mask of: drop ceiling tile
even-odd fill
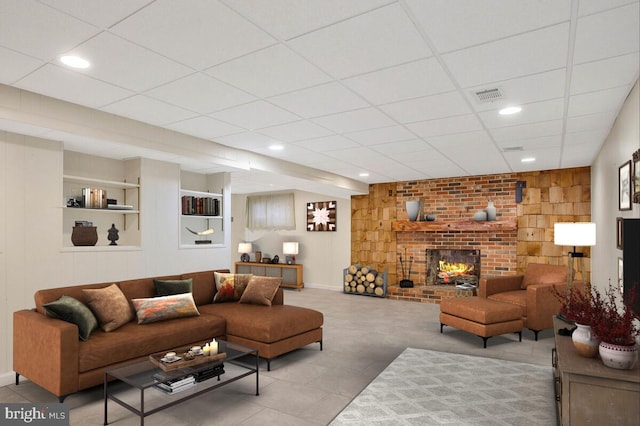
[[[464,133],[483,129],[481,123],[474,114],[467,114],[458,116],[433,120],[423,121],[407,124],[406,126],[420,136],[427,138],[435,136],[458,133]]]
[[[11,64],[11,66],[4,66],[0,67],[0,83],[6,84],[10,84],[18,80],[46,63],[29,56],[4,48],[0,46],[0,63],[5,64]]]
[[[577,144],[575,145],[568,145],[564,147],[563,153],[559,167],[563,168],[576,167],[581,167],[593,164],[594,161],[600,149],[600,145],[583,145]]]
[[[33,57],[46,61],[51,60],[92,36],[98,33],[100,29],[34,1],[14,0],[3,0],[0,16],[0,45]]]
[[[640,5],[636,2],[626,6],[583,17],[578,20],[573,61],[577,64],[635,52],[640,49],[640,27],[638,16],[640,16]]]
[[[551,100],[524,105],[521,113],[506,116],[498,114],[498,111],[487,111],[479,113],[480,118],[488,129],[532,123],[549,121],[563,118],[564,108],[564,99],[556,99]]]
[[[385,162],[386,156],[382,154],[365,147],[352,147],[354,148],[349,148],[327,152],[325,154],[329,156],[340,160],[344,159],[353,164],[362,164],[371,167],[370,163],[377,162]]]
[[[628,4],[633,1],[638,1],[636,0],[609,0],[605,1],[599,0],[580,0],[579,9],[579,16],[583,16],[592,14],[615,8],[624,5]]]
[[[108,106],[101,108],[104,111],[129,118],[156,125],[163,125],[190,118],[195,117],[196,113],[141,95],[136,95],[129,98],[109,104]]]
[[[609,132],[608,129],[601,129],[597,130],[593,130],[580,132],[567,133],[565,137],[565,146],[570,145],[594,145],[600,147],[603,145]]]
[[[344,80],[345,84],[370,102],[375,105],[393,102],[440,93],[452,91],[455,87],[438,62],[435,58],[429,58],[366,74]]]
[[[571,83],[571,93],[572,95],[617,87],[627,85],[631,85],[637,77],[640,60],[638,52],[597,61],[581,64],[573,67]]]
[[[204,0],[191,0],[187,8],[182,3],[169,0],[157,0],[138,12],[112,27],[111,31],[129,40],[198,70],[202,70],[227,60],[232,59],[276,43],[273,38],[220,2]]]
[[[328,82],[330,80],[329,76],[285,46],[279,44],[230,61],[229,61],[206,70],[207,73],[234,86],[260,97],[268,97]]]
[[[331,135],[329,136],[304,140],[303,141],[295,142],[295,145],[317,152],[323,152],[359,146],[357,143],[340,135]]]
[[[468,155],[463,157],[464,153],[460,153],[456,156],[455,161],[458,165],[466,171],[468,175],[474,175],[472,176],[491,174],[508,173],[512,171],[512,169],[505,159],[498,152],[491,152],[487,153],[483,152],[483,160],[479,161],[472,155]]]
[[[190,69],[176,62],[170,60],[153,52],[108,33],[104,32],[68,52],[84,58],[91,62],[91,67],[78,71],[106,82],[139,92],[179,78],[192,73]]]
[[[395,125],[392,126],[347,133],[343,135],[363,145],[371,145],[383,143],[410,139],[416,136],[403,126]]]
[[[516,141],[523,139],[528,139],[556,135],[561,135],[563,123],[562,120],[553,120],[549,121],[546,121],[527,124],[489,129],[489,133],[493,136],[494,140],[502,145],[506,142],[511,142],[513,146],[517,145]]]
[[[396,120],[402,123],[406,123],[443,118],[451,116],[470,114],[471,110],[461,95],[457,92],[451,92],[442,94],[419,98],[380,106],[380,108]]]
[[[82,105],[96,108],[130,96],[132,92],[94,79],[88,76],[54,65],[48,64],[18,81],[15,86],[30,91]]]
[[[550,170],[560,168],[560,163],[558,160],[560,156],[560,147],[553,147],[551,148],[544,148],[533,150],[529,150],[522,153],[513,152],[503,153],[511,169],[515,172],[523,172],[539,170]],[[534,162],[528,162],[522,163],[521,158],[530,157],[536,158]]]
[[[617,112],[623,102],[630,91],[630,87],[626,86],[616,88],[570,96],[568,115],[571,117],[610,111]]]
[[[515,2],[507,2],[500,0],[484,0],[480,2],[472,0],[458,1],[436,1],[408,0],[408,5],[437,48],[439,52],[446,52],[507,37],[570,20],[570,2],[528,0]]]
[[[567,59],[567,50],[569,34],[569,23],[563,23],[527,33],[443,55],[442,57],[461,87],[468,88],[565,67]]]
[[[530,138],[527,137],[515,140],[505,140],[496,142],[501,149],[507,149],[507,151],[502,152],[509,152],[508,148],[520,147],[524,150],[543,148],[548,147],[560,147],[562,142],[562,138],[560,134],[556,134],[558,135],[542,136]]]
[[[210,139],[236,133],[240,133],[244,131],[243,129],[209,117],[203,116],[199,116],[167,125],[168,128],[204,139]]]
[[[210,115],[212,117],[250,130],[262,128],[299,120],[299,117],[285,110],[261,100],[219,111]]]
[[[615,112],[606,112],[602,113],[592,114],[574,117],[569,117],[567,120],[567,133],[591,130],[605,130],[609,131],[616,117]]]
[[[442,159],[438,161],[430,162],[424,159],[418,159],[413,161],[409,160],[403,164],[415,170],[422,171],[428,176],[437,177],[448,177],[465,176],[469,174],[455,163],[448,159]]]
[[[379,127],[391,126],[395,123],[381,112],[374,108],[366,108],[353,111],[349,111],[313,119],[313,122],[338,133],[349,132],[371,129]]]
[[[561,68],[556,70],[535,74],[494,83],[490,85],[486,85],[478,86],[465,90],[465,94],[476,111],[480,111],[497,110],[508,106],[525,104],[564,97],[566,68]],[[499,88],[503,98],[490,102],[482,102],[477,99],[475,93],[494,88]]]
[[[283,108],[301,115],[306,118],[314,117],[367,107],[368,103],[338,83],[334,82],[269,98],[269,101]]]
[[[309,121],[305,120],[295,122],[266,128],[260,130],[259,133],[285,142],[292,142],[331,135],[332,132]]]
[[[255,97],[201,73],[195,73],[191,75],[156,88],[146,92],[146,95],[171,104],[203,114],[211,113],[226,108],[253,101]]]
[[[119,1],[107,0],[93,0],[89,2],[82,0],[38,0],[41,2],[72,16],[101,28],[107,28],[125,18],[150,2],[150,0],[123,0]]]
[[[410,140],[381,144],[370,146],[370,148],[380,153],[387,155],[389,158],[396,159],[396,155],[404,153],[413,153],[420,151],[431,149],[430,145],[421,139],[414,139]]]
[[[343,78],[384,68],[430,56],[431,52],[400,5],[392,4],[301,36],[288,42],[291,47],[334,77]]]
[[[429,138],[428,142],[437,149],[445,153],[454,147],[458,147],[462,150],[468,150],[470,154],[476,156],[486,148],[495,149],[495,146],[490,138],[485,131],[477,131],[473,132],[455,134],[438,136]]]
[[[324,27],[389,3],[389,0],[348,1],[340,0],[327,0],[304,2],[285,0],[270,0],[266,2],[256,2],[252,0],[237,0],[229,1],[223,0],[238,12],[280,39],[285,40]]]

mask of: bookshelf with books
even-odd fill
[[[64,251],[123,250],[134,248],[139,249],[141,245],[140,230],[140,199],[141,195],[140,172],[140,159],[127,160],[121,161],[65,151],[65,165],[63,177],[63,201],[62,246]],[[74,226],[79,222],[89,222],[97,228],[98,242],[93,246],[75,246],[71,238]],[[110,245],[107,234],[113,225],[118,231],[117,245]]]
[[[220,247],[224,245],[223,201],[224,197],[223,183],[219,180],[223,177],[215,174],[205,175],[197,175],[187,172],[181,172],[180,207],[180,248],[201,248]],[[209,188],[219,188],[219,192],[210,191]]]

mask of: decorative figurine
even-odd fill
[[[112,242],[108,245],[117,245],[116,241],[119,239],[119,231],[115,226],[115,224],[112,224],[112,226],[108,231],[108,240]]]

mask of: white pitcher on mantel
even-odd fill
[[[486,209],[487,217],[487,221],[495,221],[496,219],[497,210],[493,202],[489,200]]]

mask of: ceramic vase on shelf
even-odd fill
[[[256,251],[255,254],[255,262],[260,263],[262,259],[262,252],[260,251]]]
[[[486,211],[482,210],[479,210],[474,214],[473,218],[474,220],[479,222],[482,221],[486,221],[487,219],[487,215]]]
[[[629,345],[619,345],[603,342],[601,342],[599,346],[599,354],[604,365],[611,368],[625,370],[629,370],[633,368],[638,358],[638,348],[637,344]]]
[[[406,201],[405,205],[409,221],[415,221],[418,219],[420,212],[420,201]]]
[[[488,201],[488,204],[486,208],[487,217],[486,221],[495,221],[496,219],[497,210],[492,201]]]
[[[576,323],[576,328],[572,334],[572,340],[577,352],[583,357],[594,358],[598,354],[600,341],[592,334],[591,326]]]

